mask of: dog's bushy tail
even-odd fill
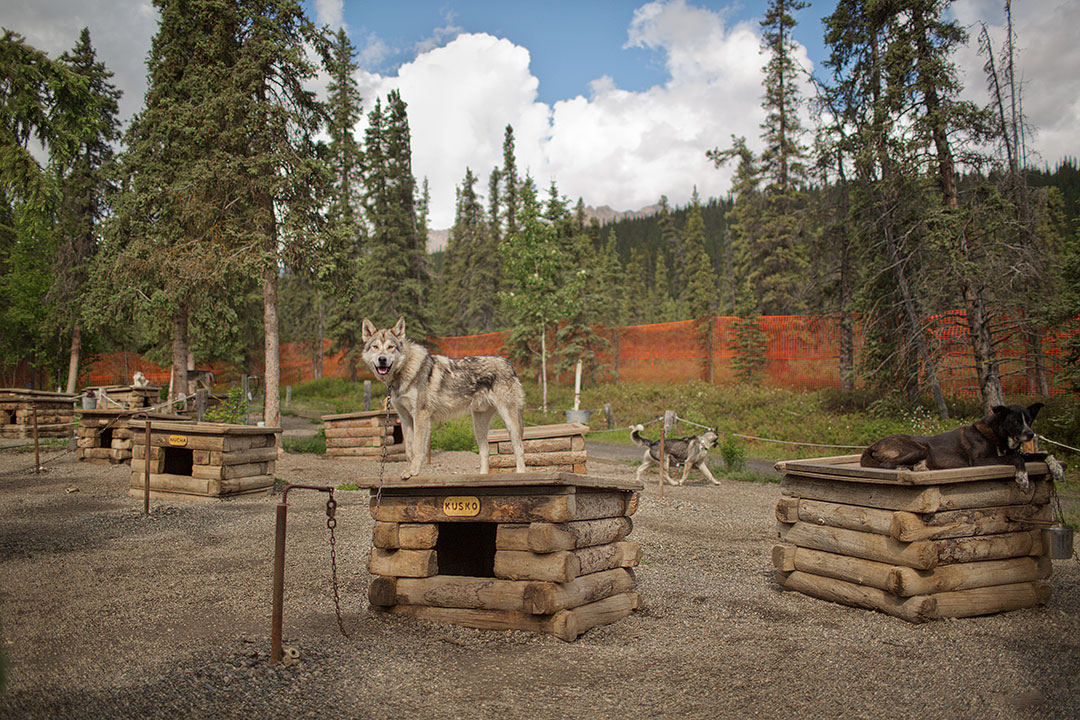
[[[647,446],[647,441],[639,434],[644,430],[644,426],[641,424],[637,424],[630,427],[631,433],[631,439],[637,444],[643,446]]]

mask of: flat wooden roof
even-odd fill
[[[1012,479],[1015,473],[1012,465],[998,465],[951,469],[918,471],[901,469],[867,468],[859,465],[860,455],[845,455],[810,459],[779,461],[774,466],[779,473],[841,481],[901,485],[930,485],[996,479]],[[1029,474],[1035,476],[1047,475],[1050,471],[1044,462],[1028,462],[1027,469]]]
[[[635,480],[550,471],[520,473],[420,475],[404,480],[397,478],[388,478],[368,477],[354,478],[349,481],[360,487],[375,490],[381,486],[384,490],[442,490],[450,488],[483,488],[522,487],[535,488],[547,486],[562,487],[575,487],[605,490],[638,491],[643,489],[643,483]]]
[[[77,409],[77,414],[93,417],[131,416],[138,415],[140,420],[147,415],[147,408],[110,408],[108,409]],[[188,425],[192,424],[185,416],[171,413],[150,411],[149,416],[152,421],[165,421],[184,422]]]
[[[524,427],[522,439],[530,439],[574,436],[587,434],[590,430],[589,426],[579,423],[562,423],[556,424]],[[504,428],[500,428],[489,431],[487,438],[489,442],[500,442],[509,441],[509,432]]]
[[[152,431],[171,431],[183,434],[245,435],[250,434],[259,434],[282,433],[282,427],[264,427],[244,425],[236,425],[223,423],[158,421],[151,418]],[[145,426],[146,419],[134,418],[130,421],[129,426]]]
[[[61,393],[23,388],[0,388],[0,399],[35,399],[65,401],[69,401],[73,402],[77,396],[75,394]]]
[[[397,411],[392,408],[388,411],[380,410],[356,411],[347,413],[327,415],[322,415],[320,420],[325,421],[357,419],[362,419],[371,417],[382,416],[389,414],[393,416],[397,415]]]

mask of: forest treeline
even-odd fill
[[[606,338],[595,327],[695,319],[695,342],[709,344],[708,317],[733,314],[737,371],[752,383],[764,361],[761,315],[836,314],[841,324],[840,366],[845,382],[932,398],[942,415],[947,412],[936,371],[941,352],[928,323],[943,311],[962,310],[983,402],[1002,403],[1000,348],[1021,337],[1027,366],[1046,387],[1043,336],[1080,314],[1080,244],[1076,161],[1041,170],[1029,150],[1012,28],[1003,47],[993,47],[985,30],[973,37],[949,19],[947,0],[839,0],[824,24],[828,57],[807,98],[791,35],[802,0],[770,0],[762,21],[764,119],[759,139],[723,138],[701,152],[734,172],[730,195],[672,207],[664,197],[654,216],[602,225],[587,218],[583,198],[566,199],[553,180],[545,189],[517,168],[512,124],[505,124],[502,163],[484,179],[463,167],[453,226],[443,251],[427,252],[429,187],[413,176],[407,104],[398,93],[362,99],[356,83],[357,52],[344,32],[316,28],[295,0],[153,0],[161,18],[148,58],[144,105],[125,129],[117,120],[118,93],[84,29],[74,49],[52,59],[6,28],[0,44],[0,304],[0,373],[30,366],[39,385],[77,385],[80,366],[94,353],[127,349],[172,364],[174,394],[186,387],[187,367],[222,360],[266,367],[267,421],[276,425],[279,342],[309,342],[318,373],[322,339],[359,364],[361,319],[387,324],[404,315],[411,338],[508,330],[507,350],[522,369],[542,378],[579,360],[590,369],[604,356]],[[952,52],[965,42],[980,43],[990,103],[982,108],[962,99]],[[1069,339],[1069,366],[1079,387],[1080,339]],[[319,71],[330,79],[325,98],[308,89]],[[856,359],[852,340],[855,318],[862,324],[863,348]]]

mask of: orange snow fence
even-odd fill
[[[599,353],[602,378],[609,381],[674,383],[699,380],[721,385],[738,382],[732,363],[736,356],[731,335],[738,317],[714,317],[701,324],[689,321],[594,329],[609,345]],[[760,316],[757,325],[766,338],[762,385],[813,390],[840,386],[840,319],[838,315]],[[1038,386],[1035,357],[1044,369],[1050,395],[1065,395],[1068,391],[1062,379],[1066,339],[1080,331],[1080,317],[1062,329],[1035,335],[1001,332],[996,350],[1006,396],[1043,394]],[[954,396],[978,396],[978,388],[968,336],[962,311],[931,317],[927,334],[931,345],[938,348],[938,376],[945,393]],[[168,385],[169,371],[132,353],[113,353],[93,359],[83,385],[129,384],[136,369],[158,384]],[[431,351],[454,357],[505,353],[505,331],[478,335],[430,338]],[[282,386],[315,379],[312,343],[283,343],[280,350]],[[322,377],[351,377],[351,362],[343,353],[329,354],[330,340],[322,341]],[[219,384],[238,381],[243,371],[232,363],[211,363]],[[554,368],[559,356],[554,330],[548,334],[549,368]],[[860,323],[853,323],[853,350],[857,364],[863,340]],[[357,367],[356,376],[364,380],[372,377],[365,367]],[[248,370],[249,375],[262,376],[263,368],[260,362]]]

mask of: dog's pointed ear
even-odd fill
[[[362,342],[365,343],[378,331],[375,326],[368,318],[364,318],[362,322]]]
[[[1028,406],[1027,409],[1030,415],[1032,420],[1034,420],[1038,414],[1040,410],[1044,407],[1043,403],[1036,402]]]
[[[404,316],[399,316],[395,324],[391,330],[392,334],[400,338],[405,338],[405,320]]]

